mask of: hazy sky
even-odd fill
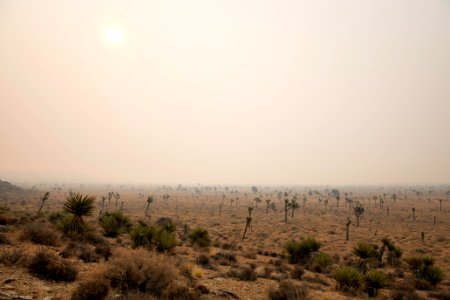
[[[0,178],[6,180],[34,179],[164,183],[319,184],[450,183],[450,2],[430,0],[316,1],[211,0],[147,1],[36,1],[0,0]]]

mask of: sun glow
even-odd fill
[[[125,39],[125,35],[124,31],[121,27],[117,26],[110,26],[106,28],[105,33],[106,39],[109,43],[114,44],[121,44],[123,43]]]

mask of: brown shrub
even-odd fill
[[[105,278],[101,277],[100,278],[96,278],[85,281],[80,283],[71,296],[71,300],[101,300],[106,298],[109,292],[110,287],[108,282]]]
[[[295,266],[293,270],[291,272],[291,278],[294,279],[300,280],[305,273],[305,271],[303,267],[299,266]]]
[[[7,225],[16,224],[20,221],[17,218],[2,214],[0,216],[0,225]]]
[[[255,268],[253,268],[249,266],[242,266],[238,268],[240,269],[231,269],[227,274],[227,276],[239,279],[239,280],[248,281],[254,281],[257,279],[257,275],[254,269]]]
[[[46,225],[42,224],[33,223],[28,225],[24,228],[21,236],[21,240],[25,240],[30,241],[36,244],[51,246],[56,246],[60,244],[60,238],[58,234],[52,229]]]
[[[200,295],[200,293],[198,290],[192,289],[188,287],[187,287],[175,283],[171,284],[164,290],[161,298],[164,299],[168,299],[173,300],[171,299],[184,300],[195,300],[199,299]]]
[[[47,250],[41,250],[32,258],[30,263],[28,267],[29,272],[37,276],[42,277],[46,279],[51,279],[57,281],[74,281],[76,277],[77,271],[75,267],[66,260]]]
[[[5,234],[1,233],[0,234],[0,245],[11,245],[11,241],[7,238]]]
[[[397,285],[392,286],[391,297],[394,300],[421,300],[422,298],[416,292],[414,287],[411,283],[407,282],[404,282],[400,283],[395,284]]]
[[[271,289],[269,290],[269,294],[268,296],[270,300],[289,300],[304,299],[308,299],[308,291],[306,287],[304,286],[299,285],[295,285],[290,281],[282,281],[279,285],[278,289]]]
[[[6,251],[0,254],[0,264],[6,265],[9,266],[26,266],[28,263],[28,256],[22,250],[18,249],[15,249],[10,251]]]
[[[105,239],[103,239],[96,244],[95,249],[95,253],[102,257],[107,261],[112,254],[112,248],[109,242]]]
[[[141,248],[133,250],[127,250],[119,249],[110,262],[110,266],[106,273],[106,278],[110,280],[112,287],[125,292],[132,291],[149,293],[156,296],[161,296],[164,291],[177,277],[177,271],[172,260],[164,255],[155,254]]]
[[[80,247],[80,252],[78,257],[85,262],[90,263],[99,261],[100,257],[99,255],[95,253],[95,249],[93,246],[89,245],[84,245]]]

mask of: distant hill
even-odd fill
[[[0,180],[0,193],[11,192],[17,192],[22,191],[22,188],[16,187],[18,186],[13,185],[8,182]]]

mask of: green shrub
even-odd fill
[[[323,273],[333,262],[333,260],[330,255],[327,254],[322,252],[318,252],[313,254],[311,260],[308,264],[308,269],[315,272]]]
[[[364,277],[367,291],[369,297],[375,297],[378,293],[379,290],[387,287],[391,284],[389,278],[383,271],[379,270],[373,270],[367,272]]]
[[[294,264],[297,263],[303,263],[307,262],[311,258],[311,254],[318,251],[322,245],[316,241],[314,237],[307,237],[299,241],[290,240],[286,243],[285,248],[289,255],[289,262]]]
[[[364,278],[362,274],[356,269],[352,267],[346,266],[342,266],[344,267],[339,267],[334,270],[332,274],[332,278],[336,280],[337,288],[345,292],[351,292],[355,293],[361,290],[364,286]]]
[[[354,254],[359,257],[363,260],[374,259],[377,257],[377,250],[375,245],[363,242],[360,242],[354,247],[353,252]]]
[[[444,274],[440,268],[434,266],[434,257],[427,255],[415,255],[409,257],[405,259],[410,269],[413,273],[415,278],[419,280],[424,280],[433,286],[436,285],[443,280]]]
[[[122,233],[127,232],[132,225],[130,220],[128,216],[124,215],[122,211],[116,211],[111,213],[106,213],[99,218],[99,222],[104,231],[104,235],[108,237],[115,237]]]
[[[188,236],[193,245],[194,244],[195,244],[201,247],[207,247],[210,245],[211,241],[210,237],[209,236],[208,231],[202,228],[197,228],[191,232]]]
[[[151,245],[153,238],[155,234],[155,229],[144,224],[138,224],[132,228],[130,232],[130,236],[132,241],[132,247],[134,248],[141,247],[145,247],[149,248]]]
[[[171,251],[175,246],[176,248],[177,242],[174,233],[166,231],[164,228],[159,228],[161,229],[157,229],[154,235],[153,240],[157,250],[160,252],[164,252]]]

